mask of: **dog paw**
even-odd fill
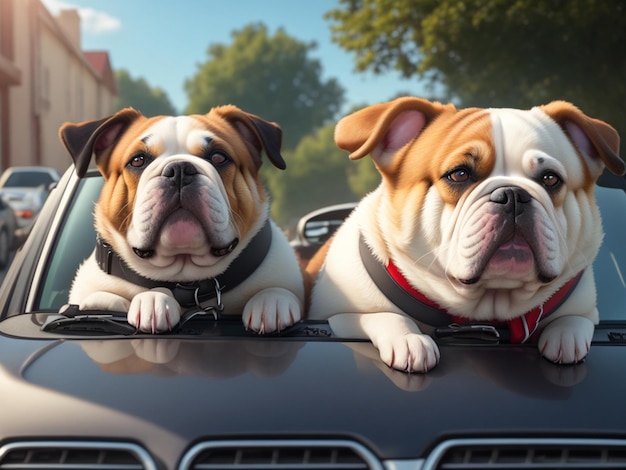
[[[415,333],[409,333],[401,336],[390,338],[379,338],[376,343],[382,361],[391,368],[407,372],[426,372],[433,368],[438,364],[440,357],[438,346],[431,337],[423,334]]]
[[[571,364],[579,362],[584,359],[589,352],[594,330],[594,324],[587,318],[579,316],[568,315],[558,318],[546,326],[540,336],[538,343],[538,347],[542,355],[547,359],[555,363],[562,364]]]
[[[156,333],[170,330],[180,321],[181,310],[179,304],[174,298],[171,292],[167,289],[156,288],[139,294],[132,299],[127,316],[128,322],[143,332]]]
[[[267,288],[254,295],[247,303],[243,312],[243,323],[246,329],[252,330],[260,334],[276,332],[293,325],[301,319],[301,303],[294,293],[283,288]]]

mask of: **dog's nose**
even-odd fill
[[[532,198],[528,192],[524,189],[519,187],[512,186],[510,187],[502,187],[493,191],[490,198],[492,202],[505,205],[505,209],[520,211],[520,204],[524,204],[530,202]]]
[[[196,168],[192,163],[184,161],[178,161],[167,164],[162,171],[162,176],[169,178],[176,184],[183,185],[188,184],[191,180],[198,172]]]

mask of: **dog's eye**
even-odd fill
[[[460,183],[467,182],[470,178],[470,173],[467,169],[463,168],[459,168],[450,172],[446,175],[448,180],[455,183]]]
[[[148,164],[149,160],[147,155],[143,153],[138,153],[131,158],[127,165],[128,166],[135,168],[140,168]]]
[[[544,174],[541,179],[542,184],[547,188],[553,189],[559,186],[562,180],[561,179],[556,173],[549,172],[545,174]]]
[[[217,166],[223,165],[229,161],[229,157],[225,154],[221,152],[216,151],[216,152],[211,153],[208,158],[209,162]]]

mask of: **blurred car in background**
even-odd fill
[[[291,246],[294,250],[302,266],[305,266],[312,257],[323,244],[327,241],[350,214],[357,204],[356,202],[347,202],[334,205],[323,207],[310,212],[300,218],[296,228],[296,234],[290,241]]]
[[[13,251],[17,248],[16,240],[17,219],[13,209],[4,199],[0,197],[0,269],[4,269],[8,264],[11,259]]]
[[[39,166],[26,166],[22,167],[10,167],[5,170],[0,177],[0,195],[13,209],[17,218],[18,228],[24,228],[31,224],[43,205],[48,196],[50,189],[57,183],[60,178],[60,174],[55,168]]]

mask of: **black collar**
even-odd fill
[[[269,219],[239,255],[231,264],[225,272],[213,278],[185,283],[158,281],[143,277],[128,267],[125,263],[107,242],[98,237],[95,252],[98,265],[107,274],[124,279],[134,284],[150,289],[158,287],[164,287],[170,289],[181,306],[185,308],[196,306],[200,307],[202,303],[218,297],[222,293],[234,288],[251,275],[262,263],[270,248],[272,239],[272,230]]]
[[[419,301],[397,283],[389,273],[385,266],[375,257],[366,243],[362,235],[360,235],[359,242],[359,248],[361,259],[370,277],[385,296],[405,313],[427,325],[438,327],[448,326],[451,323],[450,316],[438,309]]]
[[[415,289],[409,286],[405,287],[399,283],[398,278],[391,273],[389,267],[384,265],[374,256],[360,234],[359,245],[360,257],[367,272],[372,280],[386,297],[406,314],[423,323],[435,328],[434,333],[452,328],[458,328],[458,322],[464,322],[470,326],[467,332],[472,332],[472,327],[486,325],[495,332],[497,329],[497,337],[503,340],[519,343],[527,341],[537,327],[539,320],[548,316],[558,309],[575,289],[584,271],[580,272],[570,280],[542,305],[517,318],[504,323],[488,322],[471,323],[450,314],[445,310],[440,308]],[[406,281],[399,271],[399,275]]]

